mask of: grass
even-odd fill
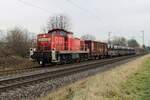
[[[143,67],[140,71],[137,72],[127,80],[128,81],[124,83],[123,86],[123,90],[126,95],[127,98],[128,96],[128,99],[137,100],[150,100],[150,59],[148,59],[144,62]]]
[[[150,55],[145,55],[147,56],[142,57],[128,63],[104,72],[91,77],[89,77],[80,81],[76,82],[73,84],[62,88],[57,91],[54,92],[47,95],[47,96],[40,98],[40,100],[150,100],[149,98],[150,90],[150,67],[149,69],[150,63]]]
[[[39,65],[38,64],[29,60],[29,58],[24,58],[16,56],[11,56],[7,57],[0,57],[0,70],[6,70],[19,68],[32,67]]]

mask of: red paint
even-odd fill
[[[37,44],[38,50],[44,50],[42,51],[47,50],[45,51],[49,50],[50,51],[54,49],[57,51],[84,51],[90,48],[86,45],[88,44],[85,44],[85,41],[78,38],[74,38],[73,35],[73,33],[72,32],[68,32],[64,30],[58,29],[53,30],[50,31],[46,34],[39,34],[37,38]]]

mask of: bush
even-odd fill
[[[31,46],[31,40],[29,36],[29,32],[25,29],[17,27],[14,27],[16,28],[10,30],[7,32],[5,48],[5,49],[9,50],[5,53],[12,53],[12,55],[15,55],[24,57],[29,53],[29,49]]]

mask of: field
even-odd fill
[[[40,100],[149,100],[150,96],[150,71],[150,55],[146,55],[146,56],[139,58],[126,64],[120,65],[120,66],[110,70],[85,79],[74,83],[74,84],[64,87],[52,93],[51,93],[45,97],[40,98]]]
[[[127,82],[123,84],[123,89],[125,94],[129,99],[134,100],[150,100],[150,59],[148,59],[144,62],[143,67],[143,68],[128,79]]]

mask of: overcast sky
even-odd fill
[[[91,34],[95,36],[96,36],[97,40],[106,41],[108,37],[108,32],[112,32],[111,37],[116,36],[123,36],[127,38],[133,38],[137,39],[141,44],[142,42],[142,37],[141,39],[142,34],[141,31],[144,30],[145,34],[145,43],[149,45],[150,45],[150,38],[149,40],[150,34],[150,0],[0,0],[0,30],[5,30],[9,28],[11,28],[17,25],[17,26],[21,26],[28,29],[28,30],[37,34],[41,32],[41,28],[45,25],[49,17],[60,13],[66,15],[70,18],[72,25],[71,24],[72,28],[71,31],[73,31],[75,35],[79,37],[84,34]]]

